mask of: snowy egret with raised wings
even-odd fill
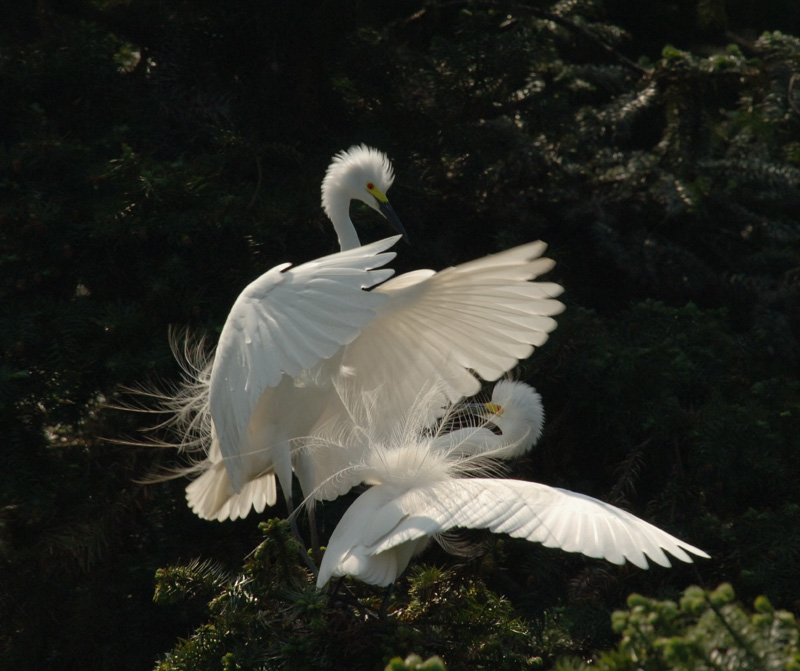
[[[423,550],[431,538],[455,528],[483,528],[570,552],[576,552],[622,565],[626,560],[642,568],[648,568],[648,559],[662,566],[671,566],[666,551],[683,562],[692,562],[691,554],[704,558],[709,555],[621,509],[585,495],[536,483],[517,480],[481,477],[496,470],[484,460],[513,457],[530,448],[541,430],[541,405],[538,398],[526,384],[498,382],[491,403],[486,405],[488,417],[502,432],[498,435],[483,427],[430,436],[425,422],[415,428],[413,414],[406,431],[387,441],[377,440],[363,453],[363,461],[346,475],[349,483],[357,479],[371,486],[350,505],[331,535],[318,574],[317,586],[321,588],[333,578],[349,575],[367,583],[384,586],[392,584],[405,569],[412,557]],[[362,429],[370,437],[369,425]]]
[[[385,196],[395,177],[385,154],[364,145],[336,154],[322,182],[322,204],[335,229],[343,251],[294,267],[279,265],[250,283],[236,300],[224,326],[212,361],[199,369],[171,402],[180,421],[200,433],[184,440],[203,444],[204,458],[195,469],[201,473],[187,488],[187,499],[194,512],[205,519],[237,519],[276,503],[276,475],[291,510],[292,472],[296,474],[306,496],[341,466],[339,455],[329,465],[301,446],[322,426],[350,421],[357,427],[363,418],[351,417],[338,389],[344,381],[359,394],[380,389],[384,405],[373,431],[388,437],[404,422],[420,390],[435,384],[438,391],[427,409],[426,423],[433,425],[447,404],[479,392],[481,379],[495,381],[546,341],[563,306],[556,298],[563,290],[558,284],[533,280],[553,268],[554,262],[541,256],[547,245],[538,241],[437,272],[421,269],[388,280],[393,271],[383,268],[395,254],[387,251],[400,236],[361,246],[349,213],[350,201],[359,200],[399,223]],[[327,494],[331,497],[350,488],[344,483]]]

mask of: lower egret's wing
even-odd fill
[[[249,284],[236,300],[223,328],[215,356],[210,379],[209,397],[210,411],[223,459],[235,491],[239,493],[244,483],[243,472],[239,451],[242,447],[252,412],[265,388],[277,385],[285,374],[293,377],[332,356],[344,345],[354,340],[362,328],[374,318],[377,310],[387,299],[386,295],[363,290],[389,278],[394,271],[380,268],[396,255],[387,251],[401,236],[395,236],[378,242],[318,259],[293,268],[288,264],[277,266]]]
[[[359,496],[344,513],[332,534],[326,547],[318,576],[317,586],[322,587],[333,577],[348,575],[357,576],[365,582],[384,585],[393,582],[402,568],[398,569],[395,552],[388,552],[378,559],[369,556],[363,535],[364,530],[368,525],[375,514],[401,492],[391,487],[372,487]],[[390,532],[406,515],[399,511],[399,517],[390,522],[385,520]]]
[[[430,536],[456,527],[483,528],[570,552],[578,552],[591,557],[602,558],[616,564],[623,564],[626,560],[642,568],[648,568],[647,558],[659,565],[671,566],[665,551],[684,562],[693,561],[688,553],[707,558],[706,553],[625,511],[589,496],[540,484],[515,480],[479,479],[454,479],[413,488],[385,502],[362,531],[361,539],[366,546],[365,554],[378,555],[396,546],[426,536]]]
[[[556,283],[531,281],[553,268],[554,262],[541,256],[547,246],[541,242],[534,242],[437,272],[423,270],[401,275],[374,289],[372,293],[385,295],[390,299],[379,307],[378,315],[345,350],[343,360],[344,369],[353,371],[359,388],[366,393],[377,393],[380,399],[379,431],[389,436],[401,425],[423,389],[439,384],[442,392],[431,408],[431,421],[437,417],[445,404],[478,393],[481,384],[475,375],[488,381],[496,380],[546,341],[556,324],[552,316],[563,311],[564,305],[555,299],[563,290]]]

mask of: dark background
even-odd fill
[[[608,616],[632,591],[672,598],[691,583],[711,587],[728,580],[745,602],[765,593],[776,606],[800,612],[800,548],[798,336],[800,332],[800,5],[792,0],[767,3],[744,0],[394,3],[135,0],[45,0],[4,4],[0,14],[0,592],[0,667],[39,669],[146,669],[209,618],[206,603],[222,587],[209,578],[209,597],[154,604],[155,569],[184,566],[197,579],[195,558],[233,576],[262,537],[255,518],[220,525],[195,519],[182,500],[185,481],[141,485],[149,473],[180,464],[175,452],[120,444],[154,423],[154,417],[109,409],[137,385],[168,387],[181,376],[167,345],[170,326],[215,340],[233,299],[251,279],[282,261],[300,262],[335,251],[336,239],[320,208],[319,183],[334,152],[366,141],[390,154],[398,176],[389,196],[412,237],[393,265],[398,270],[443,267],[535,239],[547,240],[567,308],[549,342],[514,373],[542,392],[549,422],[537,450],[513,467],[513,475],[580,491],[622,506],[712,553],[713,560],[643,572],[487,536],[488,555],[466,563],[433,550],[422,559],[489,586],[531,630],[528,655],[585,654],[611,644]],[[381,668],[389,654],[442,652],[409,629],[368,630],[381,644],[349,668]],[[353,208],[363,241],[384,238],[389,232],[371,211]],[[229,668],[273,668],[290,655],[288,644],[270,648],[269,662]],[[343,668],[316,648],[304,654],[310,668]],[[328,534],[340,510],[333,505],[322,516]],[[322,628],[339,622],[320,600]],[[347,622],[349,635],[362,636],[357,622]],[[181,668],[216,668],[184,660]]]

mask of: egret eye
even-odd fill
[[[376,188],[375,187],[374,183],[370,182],[368,182],[366,186],[367,190],[371,192],[372,191]]]

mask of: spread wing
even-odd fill
[[[414,488],[388,501],[366,521],[359,541],[368,555],[378,555],[404,543],[459,527],[488,529],[569,552],[574,552],[620,564],[627,560],[641,568],[648,568],[648,559],[662,566],[671,566],[665,551],[684,562],[693,562],[688,553],[707,558],[706,553],[674,537],[651,524],[619,508],[585,495],[532,482],[481,478],[448,480]]]
[[[359,496],[347,509],[332,534],[325,550],[318,575],[317,585],[320,589],[333,577],[350,575],[370,584],[385,585],[392,583],[405,568],[410,558],[409,548],[413,549],[416,543],[409,543],[403,548],[396,546],[388,551],[376,556],[365,546],[363,532],[370,525],[373,515],[382,513],[385,507],[401,491],[387,486],[377,486],[369,489]],[[384,519],[388,531],[403,519],[404,515],[398,508],[391,508],[388,512],[390,517]]]
[[[234,489],[241,492],[244,476],[239,451],[242,447],[251,415],[263,391],[279,383],[284,373],[292,377],[332,356],[344,345],[354,340],[364,326],[373,320],[380,305],[388,299],[387,295],[363,290],[385,280],[394,273],[391,269],[376,270],[394,258],[394,252],[386,252],[401,236],[395,236],[372,244],[321,258],[294,268],[287,264],[275,267],[248,285],[236,300],[223,328],[215,355],[210,381],[209,398],[210,410],[221,452]]]
[[[554,261],[540,257],[547,245],[535,242],[434,273],[425,269],[395,277],[372,291],[388,298],[379,308],[378,315],[344,351],[343,365],[354,373],[353,378],[362,392],[379,395],[382,411],[377,434],[389,436],[403,423],[422,390],[438,384],[443,391],[431,406],[431,423],[446,404],[477,393],[480,389],[479,377],[489,381],[496,380],[544,343],[557,324],[552,317],[563,310],[563,304],[555,299],[563,290],[556,283],[531,281],[554,267]]]

